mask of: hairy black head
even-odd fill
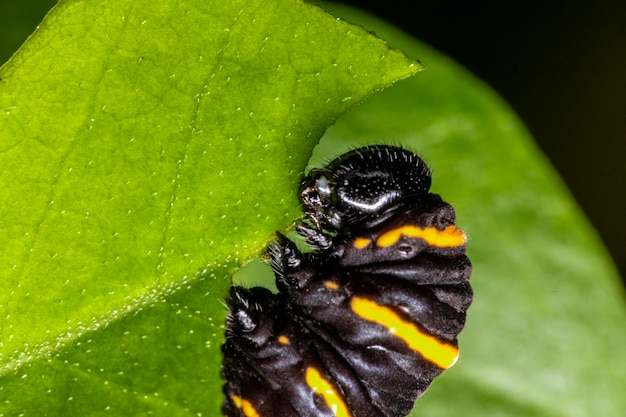
[[[307,216],[319,227],[332,230],[341,228],[345,224],[375,217],[401,201],[418,200],[428,193],[431,183],[430,171],[422,159],[412,152],[398,147],[377,145],[365,147],[353,150],[336,159],[324,168],[314,169],[302,181],[300,189],[300,198]]]

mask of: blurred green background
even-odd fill
[[[512,105],[528,126],[540,146],[549,157],[600,234],[612,255],[624,280],[626,276],[626,222],[622,219],[626,209],[626,78],[623,71],[626,66],[626,2],[615,0],[600,2],[585,0],[543,2],[539,1],[413,2],[399,1],[345,0],[350,3],[389,21],[412,35],[454,58],[492,86]],[[20,2],[0,1],[0,62],[4,63],[29,35],[56,1],[52,0],[27,0]]]

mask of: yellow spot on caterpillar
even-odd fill
[[[360,250],[363,249],[368,246],[371,242],[371,240],[367,238],[361,237],[354,239],[353,245],[355,248]]]
[[[307,383],[314,391],[322,396],[328,406],[337,417],[351,417],[346,405],[343,400],[332,385],[325,379],[321,375],[318,370],[312,367],[307,367],[305,377]]]
[[[352,310],[360,317],[365,320],[379,324],[385,327],[393,334],[401,339],[413,350],[419,353],[427,360],[442,369],[446,369],[454,365],[458,357],[458,350],[456,347],[440,341],[435,337],[422,332],[413,324],[402,319],[399,315],[389,308],[385,307],[365,298],[359,297],[353,297],[351,304]]]
[[[424,240],[430,245],[438,247],[455,247],[464,245],[466,242],[466,237],[463,231],[453,225],[449,226],[445,229],[441,231],[434,227],[421,228],[411,225],[405,225],[384,233],[377,239],[376,244],[380,247],[388,247],[397,243],[403,235],[412,238],[420,238]]]
[[[284,335],[280,335],[278,338],[278,340],[281,344],[285,345],[289,345],[290,343],[290,341],[288,337]]]
[[[246,417],[260,417],[260,416],[249,401],[242,398],[233,394],[230,395],[230,396],[235,406],[241,410]]]
[[[329,289],[333,290],[337,290],[339,287],[340,286],[336,283],[331,281],[324,281],[324,286],[328,288]]]

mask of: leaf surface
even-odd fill
[[[362,29],[335,19],[316,7],[293,1],[178,1],[112,0],[103,2],[61,0],[27,42],[0,70],[0,172],[3,188],[0,204],[0,398],[0,415],[84,416],[99,415],[218,415],[221,396],[219,372],[224,313],[223,301],[233,269],[258,254],[275,231],[288,228],[300,213],[295,193],[300,175],[315,143],[334,119],[374,91],[416,72],[421,66]]]

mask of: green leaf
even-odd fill
[[[316,7],[292,1],[181,1],[111,0],[103,3],[61,0],[18,53],[0,69],[0,173],[3,186],[0,209],[0,415],[96,416],[111,415],[216,416],[221,402],[220,355],[225,310],[223,304],[231,271],[261,251],[276,230],[288,228],[300,213],[294,190],[314,144],[333,120],[375,90],[416,72],[420,66],[366,31],[328,15]]]
[[[468,253],[475,267],[472,280],[476,300],[470,309],[466,328],[460,336],[461,356],[459,363],[436,380],[426,395],[419,400],[413,415],[434,417],[449,416],[618,416],[626,410],[626,315],[618,275],[598,237],[555,172],[511,109],[485,85],[450,60],[387,24],[358,11],[336,5],[324,5],[333,13],[374,31],[393,46],[419,58],[428,70],[370,98],[366,103],[348,112],[328,131],[314,154],[317,165],[349,148],[368,143],[399,143],[419,152],[433,169],[433,191],[439,193],[457,209],[458,223],[469,235]]]

